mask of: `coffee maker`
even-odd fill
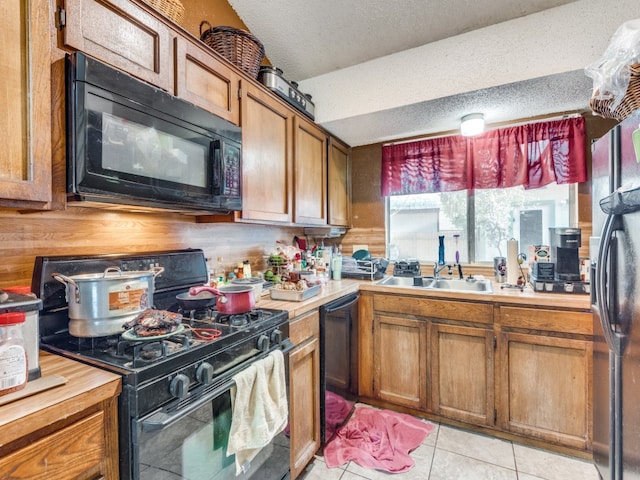
[[[579,249],[581,245],[581,229],[568,227],[556,228],[552,227],[550,229],[550,235],[551,257],[555,264],[555,272],[554,279],[557,281],[581,281],[580,268]]]

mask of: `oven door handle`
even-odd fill
[[[219,386],[199,399],[192,402],[172,414],[163,411],[159,411],[153,414],[141,422],[143,431],[148,432],[159,431],[169,426],[183,417],[196,410],[228,390],[235,385],[234,379],[230,379]]]
[[[143,432],[150,432],[162,430],[199,408],[203,405],[217,397],[228,390],[235,385],[234,379],[229,379],[213,390],[175,412],[171,414],[164,411],[159,411],[151,415],[147,418],[141,421]],[[285,355],[296,346],[287,339],[282,346],[282,353]]]

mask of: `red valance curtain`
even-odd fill
[[[577,117],[563,120],[535,123],[489,131],[475,137],[449,136],[393,145],[382,146],[382,196],[480,189],[504,188],[522,185],[527,189],[539,188],[553,182],[560,184],[587,181],[586,160],[586,142],[583,117]]]

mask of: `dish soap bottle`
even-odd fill
[[[444,241],[445,235],[440,235],[442,236],[438,236],[439,240],[438,255],[438,264],[443,265],[445,264],[445,250]]]

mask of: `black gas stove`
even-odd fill
[[[144,478],[140,473],[139,447],[134,440],[139,429],[151,428],[145,418],[163,416],[174,418],[182,410],[189,411],[217,392],[227,390],[234,375],[276,349],[286,352],[293,347],[289,339],[288,311],[259,309],[239,315],[227,316],[211,309],[183,312],[175,297],[193,287],[205,284],[208,278],[205,258],[201,249],[118,255],[66,256],[36,257],[31,290],[42,300],[43,308],[40,314],[40,348],[122,375],[123,389],[119,402],[121,478]],[[99,273],[112,265],[124,271],[145,271],[159,265],[165,269],[156,279],[153,295],[154,308],[180,313],[184,316],[177,332],[146,339],[128,336],[125,330],[120,334],[105,337],[81,338],[70,335],[68,327],[68,311],[65,286],[52,277],[53,272],[69,276],[86,273]]]

